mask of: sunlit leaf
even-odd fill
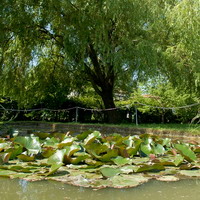
[[[48,176],[53,174],[64,164],[60,163],[56,163],[52,164],[52,165],[49,171],[46,175]]]
[[[143,144],[143,142],[140,146],[141,155],[144,156],[148,156],[153,153],[152,148],[150,144]]]
[[[57,146],[57,145],[59,142],[60,141],[56,138],[52,137],[51,138],[47,138],[44,142],[44,144],[43,142],[44,146],[58,147]]]
[[[3,164],[8,162],[10,158],[11,153],[0,153],[0,164]]]
[[[101,137],[101,133],[98,131],[94,131],[94,132],[88,135],[86,139],[85,137],[84,144],[84,145],[88,145],[92,143],[95,139]]]
[[[157,177],[156,180],[162,181],[171,182],[177,181],[180,179],[178,177],[174,176],[168,176],[170,175],[166,176]]]
[[[56,163],[63,163],[64,156],[66,152],[66,149],[61,149],[63,150],[57,150],[56,153],[49,157],[47,163],[51,165],[55,164]]]
[[[179,173],[181,175],[192,177],[200,177],[200,170],[180,170]]]
[[[68,146],[72,145],[72,144],[74,140],[74,138],[73,137],[69,137],[65,139],[60,143],[58,145],[59,150],[60,149],[66,146]]]
[[[169,138],[164,138],[162,141],[162,146],[170,147],[171,145],[171,139]]]
[[[85,159],[85,163],[92,166],[96,166],[95,167],[104,165],[104,163],[102,162],[90,159]]]
[[[104,177],[109,178],[107,177],[112,177],[117,175],[120,174],[121,170],[120,172],[120,169],[116,168],[104,167],[106,168],[101,168],[100,171]]]
[[[151,179],[151,178],[143,176],[144,175],[121,175],[117,176],[114,176],[111,178],[110,179],[112,183],[112,187],[117,188],[126,188],[135,187],[147,182]]]
[[[21,136],[18,136],[20,137],[16,137],[14,140],[15,142],[20,144],[27,149],[29,155],[30,154],[39,154],[37,153],[41,152],[41,145],[38,137],[31,137],[23,136],[25,137]]]
[[[120,156],[117,157],[112,159],[111,159],[116,165],[121,166],[128,164],[131,164],[132,163],[131,159],[127,158],[124,158]]]
[[[0,143],[0,152],[6,148],[7,148],[11,145],[8,143]]]
[[[175,166],[179,166],[184,160],[184,157],[180,156],[182,155],[177,154],[175,157],[173,163],[174,161]]]
[[[124,166],[119,168],[121,172],[121,173],[126,174],[132,173],[137,171],[140,167],[139,166],[131,165],[126,165],[128,166]]]
[[[197,160],[197,156],[195,154],[189,147],[184,144],[175,144],[175,148],[184,156],[184,158],[190,162],[195,161]]]
[[[9,176],[13,175],[18,173],[10,170],[4,170],[0,169],[0,177],[11,177]]]
[[[80,149],[81,151],[81,147],[78,145],[73,145],[69,146],[66,146],[65,148],[67,157],[69,157],[73,155],[74,153],[79,151]]]
[[[160,144],[156,144],[153,148],[154,155],[155,154],[164,154],[166,151],[164,147]]]

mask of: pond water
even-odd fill
[[[167,182],[151,181],[147,183],[135,188],[125,189],[114,189],[110,188],[98,190],[94,190],[86,188],[78,187],[73,186],[57,182],[51,181],[28,182],[23,180],[2,178],[0,180],[0,200],[64,200],[126,200],[151,200],[149,199],[158,200],[189,200],[199,200],[200,196],[200,180],[184,180],[176,182]]]

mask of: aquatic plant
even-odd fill
[[[37,132],[29,136],[16,136],[10,139],[6,138],[0,138],[0,176],[14,178],[21,178],[32,181],[37,180],[52,180],[61,181],[70,184],[86,187],[100,188],[109,187],[121,188],[130,187],[134,187],[143,183],[151,179],[156,179],[162,181],[176,181],[182,178],[200,178],[200,146],[196,141],[185,143],[178,140],[174,141],[168,138],[159,138],[161,137],[146,134],[140,135],[123,136],[118,134],[103,135],[97,131],[87,131],[77,135],[58,133],[47,133]]]

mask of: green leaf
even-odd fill
[[[88,137],[88,135],[92,133],[94,131],[91,130],[87,130],[89,131],[86,131],[82,133],[77,135],[76,138],[79,140],[83,140]]]
[[[182,155],[177,154],[175,157],[173,163],[174,161],[175,166],[179,166],[184,160],[184,157],[180,156]]]
[[[33,132],[33,133],[35,136],[40,138],[41,139],[45,139],[51,135],[51,133],[41,132]]]
[[[110,150],[107,152],[108,153],[98,157],[99,160],[104,162],[108,162],[112,160],[110,159],[117,157],[118,155],[118,150],[117,149],[114,149]]]
[[[95,167],[104,165],[104,163],[102,162],[90,159],[86,159],[85,162],[86,164],[91,166],[95,166]]]
[[[96,138],[100,138],[101,137],[101,133],[98,131],[94,131],[93,133],[89,134],[87,138],[85,138],[84,143],[84,145],[88,145],[92,143]]]
[[[120,156],[117,157],[113,159],[111,159],[116,165],[121,166],[128,164],[131,164],[133,162],[128,158],[124,158]]]
[[[103,144],[96,143],[92,143],[84,146],[87,152],[95,156],[96,157],[98,157],[99,154],[107,152],[109,149],[107,145]]]
[[[164,175],[166,176],[157,177],[156,180],[170,182],[172,182],[180,180],[178,177],[169,175]]]
[[[8,162],[10,158],[11,153],[0,153],[0,164],[3,164]]]
[[[63,164],[61,163],[56,163],[52,164],[52,165],[49,171],[46,175],[49,176],[55,173]]]
[[[46,158],[48,158],[54,154],[56,150],[52,147],[48,146],[50,147],[44,147],[42,150],[42,156]]]
[[[171,139],[169,138],[164,138],[162,141],[162,146],[170,147],[171,145]]]
[[[147,182],[151,179],[150,177],[146,177],[142,175],[138,174],[133,174],[135,175],[124,175],[114,176],[110,178],[111,183],[112,182],[111,186],[115,188],[126,188],[135,187]]]
[[[10,143],[0,143],[0,152],[5,149],[9,147],[10,145]]]
[[[189,147],[184,144],[175,144],[175,148],[182,154],[182,157],[183,155],[185,159],[190,162],[195,161],[197,160],[197,156],[195,154]]]
[[[60,141],[56,138],[52,137],[53,138],[47,138],[44,142],[44,146],[58,147],[57,146],[57,145],[59,142]]]
[[[74,138],[72,137],[70,137],[65,139],[60,143],[58,145],[59,150],[60,149],[66,146],[68,146],[72,145],[73,141],[74,143]]]
[[[158,144],[154,146],[153,149],[154,154],[164,154],[166,151],[164,147],[160,144]]]
[[[52,165],[56,163],[63,163],[65,152],[66,154],[66,149],[61,149],[63,150],[57,150],[56,153],[49,157],[47,161],[48,164]]]
[[[29,155],[30,154],[39,154],[37,153],[41,152],[41,145],[38,137],[28,137],[18,136],[20,137],[16,137],[14,140],[14,142],[21,144],[21,145],[27,149]]]
[[[82,156],[74,157],[70,159],[70,163],[75,165],[79,164],[79,163],[84,161],[84,160],[88,158],[88,155],[84,155]]]
[[[19,155],[16,157],[21,160],[27,162],[36,160],[35,159],[35,157],[34,156],[30,156],[23,154]]]
[[[140,146],[142,142],[142,140],[140,139],[135,138],[133,143],[132,146],[133,147],[128,147],[127,150],[128,153],[131,157],[136,155],[139,150]]]
[[[82,148],[78,145],[72,145],[70,146],[66,146],[66,148],[65,146],[66,154],[67,157],[71,157],[74,153],[80,151],[81,149]]]
[[[132,173],[137,171],[140,167],[139,166],[131,165],[126,165],[128,166],[124,166],[120,168],[121,172],[121,173],[126,174]]]
[[[155,172],[160,171],[165,169],[165,167],[164,166],[160,164],[156,164],[150,165],[145,164],[141,166],[134,172],[137,172],[138,174],[138,172],[151,171]]]
[[[10,170],[4,170],[0,169],[0,177],[11,177],[9,176],[13,175],[18,173]]]
[[[153,153],[152,150],[152,148],[150,144],[143,144],[143,142],[140,146],[141,155],[144,156],[148,156]]]
[[[200,177],[200,170],[180,170],[179,173],[181,175],[192,177]]]
[[[105,168],[101,168],[100,171],[104,177],[108,178],[111,177],[115,176],[119,174],[120,174],[121,170],[120,172],[120,169],[116,168],[104,167]]]

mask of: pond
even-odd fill
[[[197,200],[200,196],[200,180],[195,179],[191,180],[183,180],[176,182],[169,182],[151,181],[147,183],[135,188],[125,189],[115,189],[109,188],[98,190],[94,190],[87,188],[77,187],[57,182],[52,181],[48,181],[28,182],[24,180],[14,179],[0,178],[0,199],[3,200],[56,200],[94,200],[125,200],[129,199],[140,200],[151,200],[149,199],[158,200],[189,200]]]

